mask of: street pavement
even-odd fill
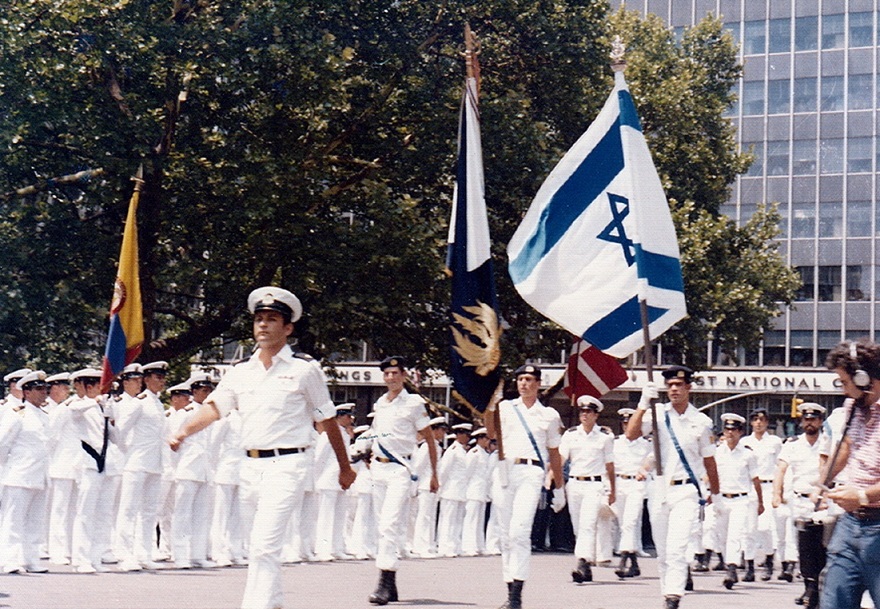
[[[169,565],[158,572],[75,574],[68,567],[49,566],[51,573],[0,575],[0,607],[18,609],[238,609],[246,578],[246,566],[206,570],[175,570]],[[662,606],[655,558],[640,559],[643,576],[621,582],[610,567],[593,567],[594,582],[580,585],[571,582],[570,573],[576,562],[572,554],[536,553],[532,559],[532,572],[523,590],[524,609],[552,609],[582,607],[592,609],[658,609]],[[396,576],[401,602],[389,604],[389,609],[496,609],[506,598],[506,588],[502,581],[500,556],[405,560]],[[379,577],[373,561],[343,561],[330,563],[307,563],[284,566],[285,609],[353,609],[374,607],[366,601]],[[739,583],[730,592],[721,585],[722,572],[695,575],[695,591],[682,598],[681,609],[793,608],[793,600],[803,589],[798,580],[791,584],[775,579],[768,582]]]

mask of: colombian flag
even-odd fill
[[[139,171],[134,192],[130,202],[124,230],[117,277],[115,282],[113,297],[110,308],[110,320],[107,343],[103,363],[102,388],[106,389],[123,368],[138,357],[144,339],[142,305],[138,266],[137,210],[142,182]]]

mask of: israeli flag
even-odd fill
[[[615,87],[598,117],[547,177],[508,246],[509,272],[517,291],[534,309],[611,356],[625,357],[644,345],[639,300],[647,302],[650,337],[656,338],[687,314],[677,240],[668,204],[642,132],[637,113],[622,72],[616,72]]]

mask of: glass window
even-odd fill
[[[743,50],[745,55],[764,54],[766,45],[765,20],[759,21],[749,21],[744,23],[744,29]]]
[[[792,330],[790,334],[790,357],[792,366],[813,366],[813,330]]]
[[[792,238],[814,238],[816,225],[815,210],[815,203],[792,203],[792,216],[791,223],[792,227],[791,234]]]
[[[788,18],[782,18],[780,19],[771,19],[769,22],[769,52],[774,53],[789,52],[791,47],[791,35],[790,28],[791,20]]]
[[[794,87],[794,112],[815,112],[817,109],[817,81],[816,77],[804,77],[794,79],[793,85]]]
[[[795,140],[793,143],[792,160],[792,175],[812,175],[816,173],[816,152],[817,148],[815,140]]]
[[[821,174],[834,174],[843,172],[843,139],[835,138],[833,139],[822,139],[820,142],[820,149],[819,153],[820,161],[820,170]]]
[[[850,48],[871,46],[873,43],[873,20],[871,12],[855,12],[849,14],[849,44]]]
[[[724,24],[725,29],[729,31],[733,39],[738,47],[740,43],[740,25],[739,21]]]
[[[837,266],[818,266],[818,279],[817,284],[819,301],[841,301],[841,274],[841,267]]]
[[[795,51],[817,50],[818,46],[818,17],[813,16],[807,17],[799,17],[795,19]]]
[[[789,171],[789,140],[782,141],[770,141],[767,145],[767,160],[766,175],[788,175]]]
[[[763,364],[769,366],[783,366],[785,363],[785,331],[773,330],[771,331],[765,331],[763,337],[763,349],[764,353]]]
[[[833,15],[824,15],[822,22],[822,49],[844,48],[845,44],[845,15],[841,13]]]
[[[842,203],[836,202],[821,202],[819,205],[819,238],[837,238],[842,237],[842,228],[843,222]]]
[[[847,105],[849,110],[862,109],[870,109],[872,106],[872,93],[873,89],[872,82],[873,74],[851,74],[848,78],[848,98]]]
[[[742,101],[743,115],[760,115],[764,114],[765,89],[763,80],[758,81],[748,81],[743,83],[743,94]]]
[[[871,201],[848,201],[847,206],[847,237],[866,237],[871,235]]]
[[[872,171],[872,160],[873,142],[871,137],[850,137],[848,141],[847,171],[851,173],[863,173]]]
[[[825,112],[830,111],[838,111],[844,109],[844,81],[843,76],[826,76],[822,78],[821,93],[821,111]]]
[[[861,265],[850,265],[846,267],[846,295],[848,301],[859,301],[866,300],[870,297],[869,288],[867,284],[870,274],[866,268]]]
[[[790,112],[790,84],[788,80],[773,80],[768,83],[768,90],[767,94],[768,100],[768,114],[784,114]],[[870,101],[870,90],[869,92],[869,103]]]
[[[743,142],[742,147],[744,151],[749,151],[755,157],[752,163],[749,167],[746,173],[747,176],[763,176],[763,142]]]
[[[815,267],[811,266],[797,266],[796,270],[800,276],[802,283],[801,287],[797,291],[795,295],[795,301],[810,301],[815,299],[814,289],[815,287]]]

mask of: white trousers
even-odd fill
[[[96,545],[95,552],[99,557],[116,558],[114,550],[120,547],[118,532],[115,527],[118,511],[121,483],[121,475],[104,476],[96,508],[95,523],[95,536],[94,541]]]
[[[71,553],[71,543],[73,522],[76,506],[75,502],[76,496],[76,480],[67,478],[50,478],[52,489],[49,522],[49,529],[48,548],[50,561],[54,563],[63,563],[70,559]]]
[[[497,506],[499,522],[499,539],[502,557],[502,572],[504,581],[526,580],[530,570],[531,544],[531,530],[540,496],[545,474],[543,469],[534,465],[524,464],[512,464],[500,462],[498,467],[509,467],[507,487],[502,488],[497,501],[493,502],[493,508]]]
[[[398,463],[384,463],[376,461],[370,466],[373,479],[373,499],[378,521],[378,537],[376,563],[377,569],[396,571],[398,567],[398,550],[402,548],[406,529],[405,524],[411,489],[411,481],[409,471]]]
[[[757,506],[747,494],[746,496],[731,498],[718,497],[719,504],[715,506],[716,520],[716,533],[723,550],[726,563],[734,563],[739,564],[741,554],[748,549],[746,541],[754,535],[754,526],[755,521],[751,516],[757,512]],[[745,560],[754,560],[754,546],[751,547],[752,554],[745,553]]]
[[[2,533],[0,537],[0,551],[3,555],[3,565],[5,569],[35,567],[39,561],[39,551],[45,529],[44,524],[45,517],[46,489],[38,489],[4,485],[0,502],[0,518]]]
[[[249,563],[246,586],[242,602],[242,609],[275,609],[283,606],[283,591],[281,577],[281,559],[288,523],[296,508],[301,506],[306,481],[312,467],[308,453],[297,453],[271,458],[249,458],[244,461],[240,469],[242,509],[252,511],[254,515],[249,545]]]
[[[210,501],[207,483],[193,480],[176,480],[174,487],[175,494],[174,503],[175,507],[172,520],[172,542],[174,558],[176,562],[186,563],[206,560],[208,551],[208,534],[210,526],[209,509]]]
[[[461,548],[464,555],[484,554],[486,550],[485,535],[486,505],[486,501],[468,500],[465,504],[464,515],[461,540],[462,538]]]
[[[604,486],[601,481],[580,481],[570,478],[565,487],[570,516],[576,537],[576,542],[574,552],[576,557],[593,563],[596,559],[597,535],[597,527],[600,509],[605,500]]]
[[[646,482],[633,479],[625,479],[618,477],[616,481],[615,503],[611,506],[618,521],[620,536],[618,547],[618,552],[637,552],[640,547],[641,527],[641,520],[645,495]]]
[[[145,563],[152,560],[152,543],[158,518],[161,484],[161,474],[139,471],[125,471],[122,476],[119,509],[116,524],[122,556],[118,557],[122,561]]]
[[[459,556],[462,552],[462,540],[463,522],[465,510],[465,502],[461,501],[441,498],[439,519],[437,529],[438,553],[442,556]]]
[[[240,522],[240,511],[238,485],[224,484],[216,484],[214,488],[214,497],[213,516],[211,520],[211,555],[213,560],[224,562],[242,559],[244,555]]]
[[[377,529],[375,513],[373,509],[373,500],[372,493],[359,493],[357,496],[353,522],[347,546],[347,552],[357,557],[374,557],[377,550]]]
[[[78,487],[76,506],[76,513],[73,526],[72,541],[72,555],[71,562],[74,567],[100,566],[102,549],[98,541],[98,510],[106,475],[91,469],[83,469],[80,475]]]
[[[321,490],[316,492],[318,497],[318,510],[315,539],[315,554],[319,560],[326,560],[342,557],[345,553],[344,536],[347,514],[344,503],[345,498],[342,490]]]
[[[780,541],[784,541],[785,535],[786,514],[784,510],[773,508],[772,503],[773,492],[771,483],[761,483],[764,513],[757,517],[756,531],[754,537],[754,554],[759,559],[764,556],[774,554],[780,546]]]
[[[417,509],[413,536],[412,551],[420,556],[437,552],[436,541],[436,530],[438,499],[438,495],[425,489],[420,489],[417,496]]]
[[[658,566],[662,595],[683,595],[686,582],[689,562],[688,548],[699,529],[699,502],[697,490],[692,484],[676,485],[665,488],[665,499],[658,494],[649,505],[653,536],[657,550]],[[662,478],[655,484],[663,484]]]

